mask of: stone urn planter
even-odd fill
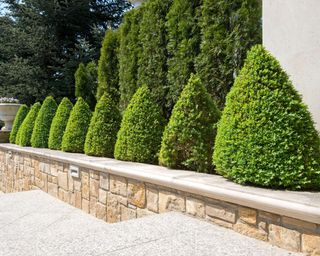
[[[16,103],[0,103],[0,120],[4,121],[5,125],[1,130],[4,131],[11,131],[13,123],[14,120],[17,112],[21,105],[22,104]]]

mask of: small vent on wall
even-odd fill
[[[70,172],[70,176],[74,177],[75,178],[80,178],[80,173],[79,168],[78,166],[70,165],[69,172]]]

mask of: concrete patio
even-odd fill
[[[261,256],[288,255],[302,255],[283,250],[260,241],[243,236],[233,231],[177,213],[167,213],[114,224],[108,224],[93,217],[71,206],[60,201],[41,191],[30,191],[10,194],[0,194],[0,255],[6,256],[21,255],[27,256],[36,255],[113,255],[176,255],[233,255],[242,256],[257,255]]]

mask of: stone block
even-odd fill
[[[239,207],[238,211],[239,213],[239,218],[242,222],[254,225],[257,223],[257,211],[253,209],[245,207]]]
[[[268,233],[263,230],[250,225],[243,223],[239,222],[235,224],[234,223],[233,229],[237,232],[242,234],[259,240],[266,241],[268,240]]]
[[[89,213],[89,208],[90,210],[89,204],[89,200],[82,198],[82,210],[86,212],[87,213]]]
[[[138,208],[136,209],[137,217],[138,218],[140,218],[156,214],[156,213],[153,212],[148,210],[149,209],[144,209]]]
[[[64,172],[59,171],[58,174],[58,183],[59,187],[65,189],[63,190],[68,190],[68,174]]]
[[[69,193],[63,189],[62,188],[58,188],[58,198],[63,201],[67,203],[69,203]]]
[[[288,250],[295,251],[299,251],[300,247],[300,233],[294,230],[288,229],[287,228],[272,224],[270,224],[269,227],[269,240],[271,244],[275,245]]]
[[[135,181],[133,180],[129,180],[128,183],[128,202],[131,204],[136,206],[140,208],[144,208],[145,207],[146,197],[146,193],[145,184],[142,182]]]
[[[48,192],[51,196],[58,197],[58,186],[57,184],[49,183],[48,184]]]
[[[95,197],[91,197],[90,195],[90,199],[89,206],[90,207],[89,212],[91,215],[96,216],[96,212],[97,206],[96,208],[97,202],[97,198]]]
[[[314,223],[312,223],[296,219],[288,217],[283,216],[282,218],[282,222],[285,226],[292,227],[300,229],[311,230],[313,231],[317,229],[317,225]]]
[[[127,183],[126,178],[118,176],[110,175],[110,191],[115,194],[123,196],[127,196]]]
[[[90,170],[90,178],[93,179],[99,180],[99,172],[94,170]]]
[[[207,220],[217,225],[227,228],[232,229],[234,224],[230,223],[231,222],[224,221],[220,219],[209,217],[211,216],[206,216],[206,220]]]
[[[81,191],[81,180],[79,179],[73,178],[73,183],[75,192],[76,191]]]
[[[121,211],[120,208],[120,204],[117,199],[118,198],[111,193],[108,193],[107,208],[107,221],[108,223],[112,223],[119,222],[120,220]]]
[[[79,208],[80,210],[82,207],[82,198],[81,193],[80,191],[76,191],[74,192],[75,196],[75,207]]]
[[[136,210],[128,208],[128,207],[122,205],[120,206],[121,216],[121,221],[127,221],[125,220],[135,219],[137,217],[136,212]]]
[[[280,223],[281,217],[279,215],[263,211],[259,211],[258,216],[261,219],[267,222],[267,223],[271,223],[275,224]]]
[[[93,197],[98,198],[99,194],[99,181],[96,179],[90,177],[90,197]]]
[[[68,189],[71,193],[72,192],[74,191],[74,181],[72,176],[68,173]]]
[[[185,198],[178,194],[175,194],[171,192],[165,191],[159,191],[159,212],[161,213],[169,211],[174,211],[185,212]]]
[[[315,255],[320,255],[320,235],[310,234],[302,234],[302,252],[303,252]]]
[[[98,202],[96,205],[96,217],[105,221],[106,221],[106,205],[102,204]]]
[[[191,215],[201,218],[205,218],[205,207],[204,202],[194,198],[188,197],[186,199],[186,212]]]
[[[106,205],[107,201],[107,191],[103,190],[104,189],[99,189],[99,196],[98,198],[99,202],[105,205]]]
[[[47,173],[45,174],[50,174],[50,166],[49,164],[44,162],[40,162],[39,164],[39,168],[40,172]]]
[[[82,196],[83,198],[89,200],[90,193],[89,186],[90,186],[89,183],[89,173],[87,172],[82,171],[81,175],[81,179],[82,185],[81,183],[82,187],[81,185]]]
[[[109,181],[108,174],[104,173],[101,172],[100,175],[100,188],[105,190],[109,190]]]
[[[147,200],[147,209],[154,212],[158,213],[159,211],[159,193],[157,189],[155,188],[153,188],[147,187],[147,192],[146,190],[147,197],[146,202]]]
[[[217,205],[212,204],[208,204],[207,206],[206,204],[206,214],[211,217],[218,218],[222,220],[227,221],[231,223],[235,223],[236,221],[236,210],[227,206]]]

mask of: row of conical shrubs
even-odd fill
[[[104,94],[99,101],[92,118],[90,108],[81,97],[74,106],[66,98],[61,102],[55,115],[56,105],[51,96],[45,100],[41,108],[39,102],[32,106],[28,114],[28,106],[22,106],[17,115],[10,140],[24,146],[46,147],[48,142],[49,148],[73,152],[84,152],[89,155],[113,157],[122,160],[149,163],[158,163],[165,166],[193,170],[200,172],[213,172],[214,164],[216,172],[241,184],[253,184],[266,187],[298,189],[320,189],[320,140],[310,113],[277,60],[261,46],[255,46],[248,54],[245,64],[227,98],[226,105],[219,122],[220,112],[197,76],[192,75],[174,108],[168,124],[166,126],[160,107],[156,104],[148,87],[144,85],[137,90],[124,113],[122,120],[119,110],[110,95]]]

